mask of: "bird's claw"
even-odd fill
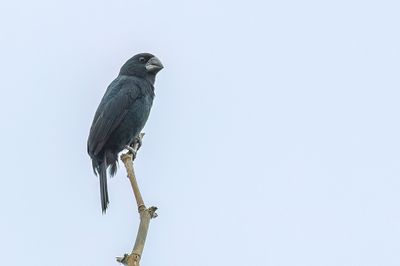
[[[125,148],[126,149],[133,155],[133,158],[135,158],[137,153],[137,150],[136,150],[130,146],[128,145],[126,145]]]
[[[136,157],[137,152],[140,148],[142,145],[142,139],[144,135],[144,133],[140,133],[139,136],[135,137],[132,142],[128,145],[125,146],[125,150],[126,149],[133,155],[133,159],[137,158]]]

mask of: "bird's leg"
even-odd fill
[[[142,138],[143,136],[141,135],[145,133],[141,133],[139,136],[135,137],[130,145],[133,148],[137,147],[137,151],[141,148],[142,144]]]

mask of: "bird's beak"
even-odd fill
[[[156,73],[163,69],[163,66],[161,62],[158,58],[154,56],[147,62],[145,66],[147,71],[147,72]]]

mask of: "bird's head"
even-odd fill
[[[141,77],[148,77],[154,81],[155,76],[163,67],[161,61],[155,56],[149,53],[141,53],[134,56],[127,61],[122,67],[120,71],[120,75],[125,75]]]

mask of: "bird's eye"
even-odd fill
[[[140,57],[139,60],[139,62],[144,63],[145,62],[145,58],[144,57]]]

